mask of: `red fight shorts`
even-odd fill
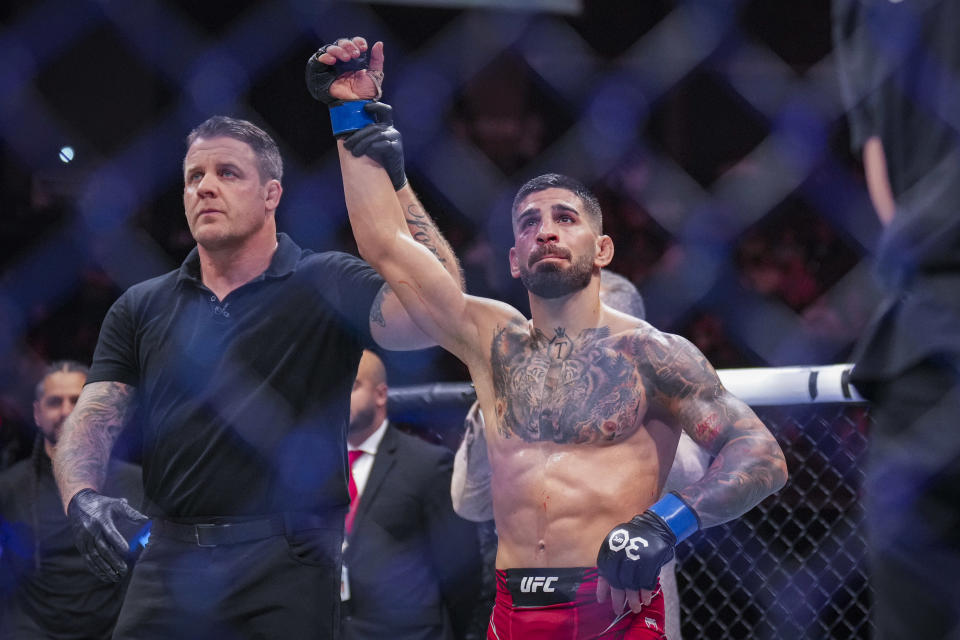
[[[619,616],[614,614],[610,601],[599,603],[596,599],[598,572],[595,568],[497,569],[497,594],[487,633],[487,640],[588,639],[627,639],[664,640],[664,605],[662,593],[658,590],[650,604],[635,614],[628,608]]]

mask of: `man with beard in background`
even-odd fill
[[[2,550],[0,573],[3,577],[3,595],[0,611],[0,638],[110,639],[125,593],[127,582],[103,582],[88,570],[83,557],[75,545],[70,523],[64,513],[54,479],[51,460],[58,445],[63,424],[74,408],[87,378],[88,368],[77,361],[64,360],[51,363],[36,386],[33,416],[38,430],[31,457],[16,464],[0,475],[0,543]],[[106,477],[106,490],[139,507],[143,495],[140,467],[112,459]]]

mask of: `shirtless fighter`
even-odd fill
[[[370,157],[358,154],[369,146],[350,143],[338,142],[348,213],[361,255],[383,275],[421,329],[468,366],[484,417],[492,476],[493,509],[498,533],[498,592],[487,638],[663,638],[663,605],[658,589],[658,570],[673,557],[675,544],[699,530],[740,516],[786,483],[786,463],[774,438],[751,410],[724,389],[711,365],[692,344],[599,302],[600,271],[613,257],[613,241],[601,231],[601,214],[596,198],[577,181],[551,173],[529,181],[518,192],[511,211],[515,245],[508,254],[512,274],[528,289],[532,320],[506,304],[464,294],[451,275],[411,236],[388,172]],[[313,57],[332,79],[326,91],[335,99],[351,101],[377,96],[383,67],[383,43],[368,48],[363,38],[341,39]],[[715,457],[703,479],[658,500],[682,429]],[[357,133],[399,142],[399,134],[385,121]],[[383,105],[375,104],[366,111],[387,113]],[[349,66],[369,57],[366,69]]]

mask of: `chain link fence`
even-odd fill
[[[880,227],[863,187],[862,170],[850,152],[830,35],[829,2],[790,3],[686,1],[464,0],[382,3],[331,0],[236,1],[229,11],[202,10],[182,0],[129,3],[94,0],[10,0],[0,12],[0,186],[5,198],[0,223],[0,418],[31,428],[29,414],[15,415],[46,360],[68,357],[89,361],[103,316],[123,288],[176,268],[194,244],[183,219],[181,166],[185,133],[215,112],[251,119],[274,135],[284,155],[284,195],[277,222],[301,247],[353,251],[327,112],[309,97],[303,83],[304,60],[322,43],[353,33],[384,41],[387,51],[386,100],[395,106],[410,181],[462,259],[470,293],[504,300],[524,311],[527,294],[508,273],[509,205],[518,186],[535,174],[554,171],[576,176],[597,192],[606,228],[618,247],[611,268],[641,287],[654,326],[691,338],[716,367],[778,366],[843,360],[879,298],[866,259]],[[410,355],[395,365],[410,382],[462,379],[458,362]]]
[[[861,497],[870,415],[866,407],[857,404],[757,408],[757,413],[776,436],[786,456],[791,477],[785,488],[737,521],[703,531],[680,545],[678,573],[683,636],[688,639],[865,639],[872,636],[865,538]]]

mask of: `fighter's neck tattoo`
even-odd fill
[[[564,327],[556,327],[554,337],[550,339],[549,343],[551,348],[551,355],[557,358],[565,358],[570,355],[571,343],[566,336],[566,332]]]
[[[517,436],[526,441],[548,441],[579,444],[615,439],[626,434],[635,424],[644,393],[635,364],[609,342],[610,332],[608,327],[586,329],[575,338],[569,338],[564,327],[558,327],[551,339],[536,328],[532,334],[516,324],[498,328],[492,343],[491,357],[500,433],[505,438]]]

